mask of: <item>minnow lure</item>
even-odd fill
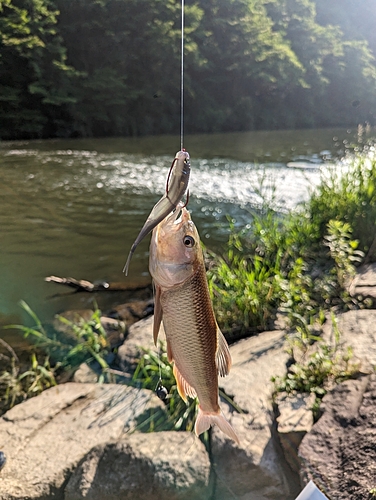
[[[131,258],[136,248],[146,235],[150,232],[170,213],[176,208],[187,190],[190,176],[190,157],[188,152],[182,150],[177,152],[171,166],[166,183],[166,192],[160,200],[156,203],[136,239],[132,245],[125,265],[123,271],[127,276]]]

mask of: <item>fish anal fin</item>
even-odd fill
[[[239,439],[230,423],[226,420],[222,413],[214,413],[204,412],[199,405],[198,414],[195,425],[195,432],[197,436],[208,430],[212,425],[217,425],[222,432],[238,444],[240,444]]]
[[[173,373],[174,375],[176,380],[178,392],[182,399],[186,402],[187,402],[187,396],[193,398],[197,397],[196,391],[195,390],[184,378],[181,374],[175,363],[174,362]]]
[[[217,343],[218,341],[216,356],[216,363],[218,374],[222,377],[226,376],[229,372],[232,364],[231,356],[227,342],[224,336],[217,325]]]
[[[156,346],[163,314],[163,312],[161,304],[161,289],[157,284],[155,287],[154,311],[153,334],[154,343]]]

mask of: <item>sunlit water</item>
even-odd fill
[[[148,282],[148,237],[138,247],[131,263],[129,277],[125,278],[122,271],[130,247],[152,207],[164,192],[168,170],[179,144],[177,137],[149,137],[137,139],[65,140],[0,143],[0,180],[1,186],[0,209],[0,325],[20,320],[19,300],[24,299],[44,320],[67,307],[86,307],[88,295],[78,294],[55,298],[54,294],[67,294],[69,290],[44,281],[45,276],[54,275],[91,280],[126,281],[131,285]],[[192,166],[189,207],[202,239],[209,248],[220,251],[227,239],[227,215],[240,227],[251,223],[253,210],[259,206],[263,197],[274,198],[279,210],[287,210],[303,200],[319,181],[324,166],[340,156],[351,143],[357,140],[356,130],[313,130],[307,131],[265,132],[187,136],[185,146],[190,153]]]

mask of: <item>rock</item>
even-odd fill
[[[128,372],[133,371],[140,357],[144,351],[144,349],[148,349],[158,353],[158,348],[154,345],[153,334],[153,326],[154,316],[151,316],[146,319],[137,322],[129,328],[129,332],[122,346],[119,347],[118,352],[118,358],[117,362],[123,371]],[[163,339],[164,335],[163,324],[160,329],[159,339]]]
[[[129,326],[132,324],[153,314],[154,310],[154,299],[150,299],[146,301],[137,301],[129,302],[117,306],[112,310],[110,314],[114,315],[125,322]]]
[[[66,311],[56,316],[53,322],[53,326],[56,331],[77,342],[77,336],[72,330],[72,326],[58,318],[61,317],[69,322],[79,326],[83,323],[89,322],[92,318],[94,310],[89,309],[83,309],[79,310],[72,310]],[[111,348],[118,347],[124,339],[124,335],[126,328],[126,324],[122,321],[110,317],[102,316],[100,317],[101,325],[105,331]]]
[[[240,446],[230,440],[214,426],[212,433],[212,458],[217,479],[215,500],[223,500],[234,497],[244,499],[282,499],[287,500],[296,496],[297,488],[296,479],[284,464],[283,454],[281,450],[273,428],[272,407],[271,403],[273,388],[271,377],[285,374],[288,357],[284,347],[285,332],[281,331],[271,331],[240,341],[230,347],[233,363],[229,376],[220,380],[220,386],[243,412],[240,415],[222,401],[221,406],[224,413],[233,426],[240,439]]]
[[[133,430],[153,413],[157,416],[164,413],[164,406],[156,396],[149,391],[135,389],[128,386],[68,383],[46,390],[41,394],[14,407],[0,418],[0,438],[1,448],[7,459],[6,465],[0,475],[0,484],[1,500],[63,498],[63,490],[72,472],[93,447],[126,438],[128,430]]]
[[[73,379],[74,382],[79,383],[96,383],[98,380],[98,374],[86,363],[82,363],[79,367],[74,374]]]
[[[360,363],[361,370],[367,372],[372,372],[376,364],[376,331],[375,327],[376,321],[376,310],[352,310],[337,316],[338,327],[340,334],[340,342],[347,346],[351,346],[353,351],[354,356]],[[323,340],[331,345],[335,345],[335,332],[330,318],[324,326]]]
[[[376,307],[376,263],[362,266],[357,270],[357,273],[351,284],[350,291],[351,295],[356,298],[360,296],[368,302],[372,307]]]
[[[93,310],[89,309],[82,309],[78,310],[71,310],[65,311],[55,316],[53,322],[53,326],[56,331],[60,333],[64,334],[69,337],[77,338],[72,331],[71,325],[66,323],[60,319],[60,317],[66,320],[71,323],[78,325],[83,322],[87,322],[91,319],[93,314]]]
[[[301,464],[300,476],[303,484],[312,479],[328,497],[338,500],[363,500],[369,498],[370,489],[375,487],[376,467],[376,448],[374,444],[376,440],[376,376],[361,376],[356,380],[349,380],[340,384],[324,397],[322,405],[323,415],[303,439],[299,449]]]
[[[101,324],[105,331],[109,342],[112,349],[120,346],[124,340],[126,328],[126,323],[123,321],[109,317],[105,316],[101,316],[100,320]]]
[[[120,441],[94,447],[75,470],[66,487],[64,500],[79,500],[83,498],[87,500],[145,500],[161,500],[165,499],[174,500],[205,500],[211,497],[211,487],[209,483],[210,469],[210,463],[208,455],[202,442],[187,432],[161,432],[148,434],[133,434]]]
[[[313,414],[312,409],[315,402],[315,393],[289,395],[284,393],[277,396],[275,401],[278,408],[277,427],[278,432],[285,458],[288,463],[293,470],[298,473],[300,464],[298,457],[298,448],[305,434],[311,430],[313,425]]]

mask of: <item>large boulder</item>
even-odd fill
[[[149,391],[135,389],[128,386],[67,383],[47,390],[37,397],[28,400],[14,407],[0,418],[0,444],[7,460],[0,474],[0,500],[63,498],[64,487],[72,472],[93,447],[126,438],[128,432],[136,429],[153,414],[157,416],[164,411],[164,406],[156,396]]]
[[[289,358],[284,345],[285,331],[270,331],[238,342],[230,347],[233,363],[229,376],[220,380],[220,386],[225,393],[232,398],[241,414],[223,400],[221,406],[226,417],[233,426],[240,439],[240,446],[230,440],[217,428],[213,428],[211,453],[216,477],[216,500],[223,500],[234,497],[244,500],[282,499],[286,500],[295,498],[298,486],[295,478],[285,463],[276,434],[273,420],[272,403],[273,384],[270,379],[274,376],[283,375],[286,371],[286,364]]]
[[[203,443],[189,432],[161,432],[148,434],[133,434],[119,441],[96,446],[88,453],[73,473],[66,487],[64,500],[117,500],[135,500],[139,499],[156,500],[206,500],[211,497],[210,472],[210,460]]]
[[[340,384],[324,397],[322,405],[323,415],[303,439],[299,449],[299,453],[301,461],[301,476],[302,484],[306,484],[311,478],[327,496],[339,500],[363,500],[369,498],[371,489],[375,487],[376,467],[376,375],[368,376],[364,375],[356,380],[349,380]]]

